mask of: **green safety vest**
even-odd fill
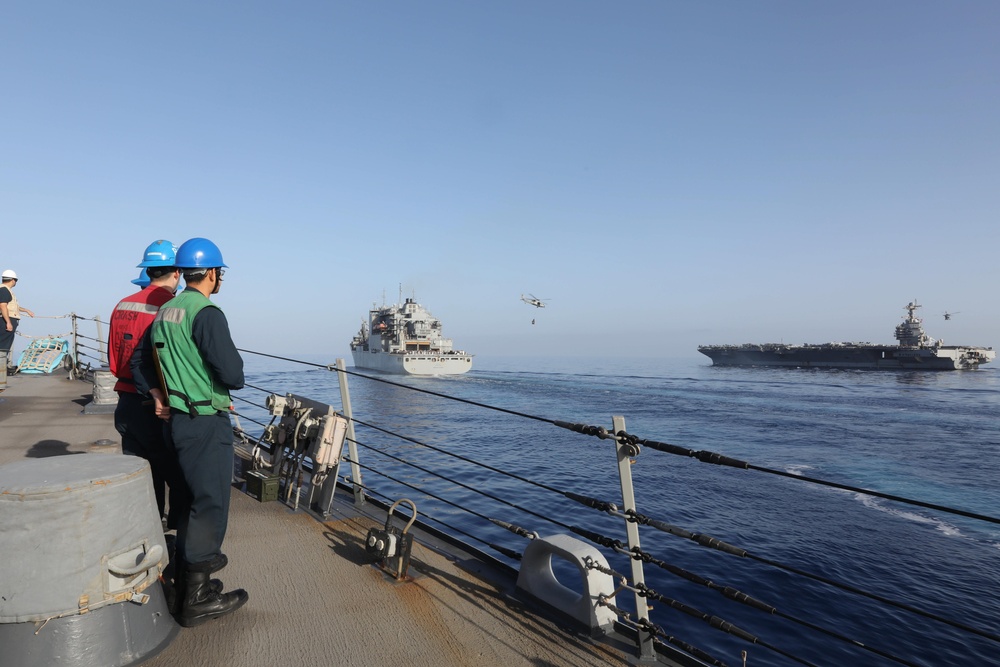
[[[189,414],[208,415],[229,410],[231,403],[229,391],[215,379],[192,338],[192,329],[194,318],[204,307],[218,307],[202,294],[194,290],[186,290],[161,307],[150,329],[154,349],[166,389],[170,406]]]

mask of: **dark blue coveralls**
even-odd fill
[[[228,412],[220,411],[212,415],[194,415],[171,407],[171,419],[166,423],[165,434],[175,450],[188,490],[189,512],[180,511],[177,529],[177,550],[190,566],[222,558],[221,547],[227,530],[233,466],[233,433]],[[197,313],[192,324],[192,338],[204,361],[217,381],[230,390],[241,389],[244,384],[243,361],[232,340],[227,320],[221,309],[208,306]],[[148,334],[139,349],[133,356],[131,365],[137,388],[145,392],[158,385],[151,338]]]

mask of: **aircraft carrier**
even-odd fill
[[[922,326],[922,320],[914,314],[920,306],[915,299],[906,306],[907,315],[894,331],[899,345],[886,345],[853,342],[795,345],[780,343],[699,346],[698,350],[712,359],[714,366],[769,366],[819,368],[908,370],[973,370],[995,359],[995,352],[992,347],[948,346],[926,335]]]

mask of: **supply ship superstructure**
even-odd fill
[[[906,306],[907,315],[894,331],[899,345],[884,345],[852,342],[794,345],[779,343],[699,346],[698,350],[712,359],[713,365],[724,366],[766,366],[883,369],[972,370],[995,359],[993,347],[949,346],[926,335],[922,327],[922,320],[914,314],[920,306],[915,299]]]
[[[456,375],[468,372],[472,366],[472,355],[461,350],[454,350],[452,339],[442,337],[442,323],[413,299],[407,298],[404,303],[371,308],[367,322],[363,322],[360,330],[351,341],[352,356],[356,367],[398,374],[421,375]]]

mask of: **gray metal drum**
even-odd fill
[[[82,454],[18,461],[0,467],[0,611],[0,666],[119,666],[139,664],[165,648],[179,630],[168,611],[158,578],[168,561],[147,461],[133,456]]]

